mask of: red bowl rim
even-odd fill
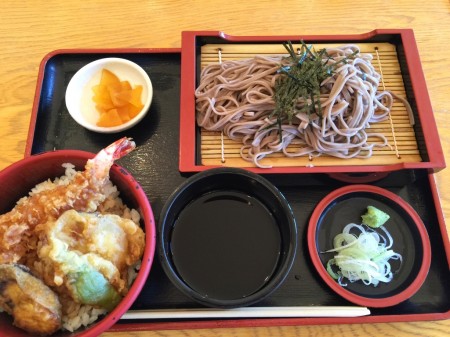
[[[104,317],[88,326],[83,330],[73,332],[76,336],[91,337],[97,336],[108,329],[113,325],[118,322],[122,315],[128,310],[139,294],[145,284],[153,262],[156,245],[156,231],[154,215],[149,201],[144,191],[139,184],[126,169],[117,164],[113,164],[110,171],[111,173],[122,176],[127,183],[135,186],[134,193],[140,204],[146,206],[141,208],[141,215],[144,221],[145,227],[145,234],[146,244],[142,260],[141,266],[133,283],[128,292],[119,304],[110,312]],[[5,175],[23,165],[37,162],[51,158],[57,158],[62,155],[68,158],[69,163],[71,158],[78,158],[87,160],[92,158],[97,154],[80,150],[56,150],[33,155],[22,159],[8,166],[0,172],[0,179]]]
[[[308,227],[307,236],[308,249],[313,263],[321,278],[326,282],[328,286],[338,294],[349,301],[358,305],[377,308],[387,307],[395,305],[406,300],[415,294],[424,282],[429,270],[431,261],[431,247],[427,231],[420,217],[414,209],[404,200],[399,196],[385,189],[376,186],[359,184],[361,185],[352,185],[339,188],[330,193],[318,203],[311,216]],[[402,291],[392,296],[381,298],[369,298],[355,294],[341,286],[329,275],[319,256],[316,246],[316,232],[319,219],[324,210],[335,200],[340,197],[353,192],[369,192],[381,195],[391,200],[396,203],[407,212],[414,222],[417,227],[421,240],[423,253],[421,266],[416,277],[410,285]]]

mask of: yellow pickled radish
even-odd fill
[[[109,127],[120,125],[127,122],[139,114],[143,107],[141,98],[143,89],[142,85],[137,85],[133,88],[132,84],[128,81],[121,81],[114,73],[107,69],[102,69],[101,79],[99,84],[94,86],[92,89],[94,93],[93,100],[96,106],[96,110],[100,113],[100,117],[97,123],[98,126]]]
[[[112,109],[107,112],[102,113],[97,123],[98,126],[109,127],[117,126],[123,124],[123,122],[118,113],[117,109]]]

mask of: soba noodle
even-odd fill
[[[274,87],[278,77],[282,76],[278,70],[289,63],[289,58],[257,56],[251,59],[232,61],[209,65],[202,70],[200,83],[195,93],[196,99],[196,119],[199,126],[210,131],[222,131],[231,139],[243,143],[240,151],[242,158],[260,167],[268,167],[261,164],[260,160],[271,153],[280,152],[289,157],[306,156],[316,157],[324,154],[341,158],[367,158],[371,156],[375,146],[387,146],[387,138],[382,134],[367,132],[371,124],[387,119],[393,103],[393,96],[387,91],[378,92],[380,76],[371,64],[372,54],[361,54],[357,45],[348,45],[338,48],[328,48],[322,60],[331,64],[335,63],[334,73],[322,82],[320,88],[320,96],[314,99],[316,105],[320,102],[321,115],[301,111],[305,104],[312,104],[310,99],[299,98],[295,105],[296,114],[290,122],[283,123],[280,128],[277,122],[277,117],[272,114],[275,108]],[[368,137],[379,139],[379,141],[369,142]],[[347,62],[340,62],[345,57]]]

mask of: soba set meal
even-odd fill
[[[260,162],[263,157],[275,152],[282,152],[286,157],[327,155],[342,158],[367,158],[371,156],[374,147],[383,147],[389,145],[384,134],[370,132],[370,124],[388,119],[395,98],[399,99],[409,108],[408,103],[403,99],[388,91],[379,91],[381,77],[372,64],[372,54],[361,53],[358,45],[347,45],[336,48],[326,48],[316,52],[313,47],[303,43],[297,53],[291,43],[284,44],[289,53],[289,57],[277,56],[256,56],[250,59],[238,60],[229,60],[216,64],[209,65],[202,69],[200,83],[195,93],[196,99],[196,119],[199,126],[209,131],[220,131],[231,139],[242,144],[240,152],[242,158],[253,163],[259,167],[267,167]]]
[[[72,331],[92,323],[101,315],[113,309],[129,289],[143,254],[145,243],[144,233],[139,226],[139,215],[137,211],[129,209],[118,196],[118,191],[109,178],[109,170],[114,161],[134,149],[135,145],[129,138],[123,138],[99,152],[95,158],[88,161],[84,171],[77,172],[70,163],[65,164],[65,175],[39,184],[20,200],[12,210],[0,216],[0,308],[13,316],[15,325],[31,333],[47,335],[61,329]],[[207,66],[202,70],[200,83],[195,93],[198,125],[208,130],[221,131],[231,139],[242,143],[241,156],[259,167],[265,167],[259,161],[269,154],[280,151],[287,156],[319,156],[324,154],[342,158],[370,157],[374,147],[388,145],[384,134],[370,134],[370,124],[386,120],[395,98],[389,91],[379,91],[380,76],[371,64],[372,55],[360,53],[358,46],[354,45],[323,49],[318,52],[303,43],[298,54],[290,43],[285,43],[290,57],[257,57],[239,61],[228,61]],[[104,104],[105,99],[119,122],[122,111],[141,104],[128,83],[121,82],[114,76],[108,76],[114,80],[96,88],[96,104]],[[346,228],[343,234],[345,238],[337,238],[341,246],[332,250],[340,253],[331,262],[336,263],[340,255],[345,255],[343,244],[350,246],[361,240],[345,234],[352,228]],[[113,81],[114,95],[119,104],[110,104],[107,84]],[[111,125],[110,112],[104,110],[104,123]],[[292,144],[299,145],[294,152],[288,146]],[[369,142],[369,138],[379,138],[378,142]],[[337,278],[348,277],[340,272]],[[380,241],[370,233],[366,236]]]
[[[101,315],[113,309],[128,291],[139,267],[145,245],[145,235],[139,224],[140,216],[138,212],[127,207],[119,196],[119,192],[109,179],[109,171],[114,161],[136,148],[134,142],[127,138],[122,138],[99,152],[95,157],[87,162],[84,171],[76,171],[71,163],[64,164],[66,174],[53,180],[44,181],[33,188],[28,195],[19,200],[12,210],[0,216],[0,308],[13,316],[14,325],[34,334],[49,335],[61,329],[72,331],[92,323]]]

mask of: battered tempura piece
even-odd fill
[[[56,331],[61,327],[61,305],[55,293],[40,280],[31,274],[28,268],[22,265],[8,264],[0,265],[0,305],[3,309],[14,317],[14,325],[27,331],[34,334],[46,335],[51,334]]]
[[[128,290],[128,269],[139,261],[143,253],[145,245],[145,236],[143,230],[131,220],[113,214],[81,213],[74,210],[64,212],[56,221],[49,221],[45,224],[39,225],[36,229],[43,244],[38,250],[38,255],[44,266],[45,274],[41,276],[46,284],[69,296],[79,303],[87,304],[108,309],[113,308],[121,298]]]
[[[99,152],[94,159],[88,160],[84,171],[77,172],[73,180],[67,185],[55,186],[55,188],[42,191],[21,199],[13,210],[0,216],[0,263],[11,263],[19,261],[28,251],[36,249],[34,230],[37,225],[45,223],[49,220],[55,220],[65,211],[69,209],[86,212],[94,212],[99,204],[105,200],[104,186],[109,182],[109,171],[114,161],[127,154],[135,148],[135,143],[127,138],[122,138]]]

